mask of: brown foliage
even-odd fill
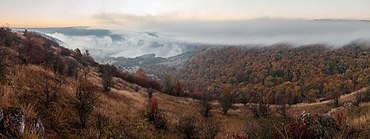
[[[119,70],[116,68],[114,68],[114,71],[117,71],[117,76],[117,77],[122,79],[128,82],[136,84],[146,88],[151,88],[156,90],[161,91],[162,87],[162,86],[158,81],[151,79],[150,79],[144,75],[144,71],[142,69],[138,74],[134,75],[130,74],[126,72],[118,71]],[[112,72],[115,73],[116,73],[116,72]]]
[[[191,116],[184,116],[180,118],[179,121],[176,126],[177,131],[186,139],[191,139],[198,138],[199,136],[199,126],[195,117]]]
[[[149,100],[149,102],[145,116],[148,121],[152,123],[155,127],[155,128],[159,129],[163,129],[167,128],[167,120],[165,116],[166,116],[163,112],[163,111],[159,109],[158,104],[158,100],[155,98],[153,98]]]
[[[198,55],[193,58],[184,65],[182,69],[177,72],[178,79],[181,79],[186,86],[194,86],[200,88],[224,84],[235,85],[234,89],[241,90],[246,90],[248,94],[250,93],[246,87],[251,85],[250,89],[259,86],[265,89],[270,89],[274,94],[270,99],[270,104],[277,104],[284,98],[291,98],[290,103],[308,102],[313,101],[318,98],[332,98],[332,94],[345,94],[369,85],[369,51],[370,47],[368,45],[359,43],[352,43],[343,47],[334,49],[319,45],[313,45],[297,47],[293,47],[288,45],[279,45],[268,47],[210,47],[205,52]]]
[[[224,115],[226,115],[229,110],[234,108],[233,105],[240,94],[240,92],[236,91],[232,91],[230,87],[225,87],[223,90],[223,92],[220,98],[219,97],[219,102],[222,109]]]
[[[222,124],[219,122],[213,119],[207,119],[202,122],[201,131],[202,137],[205,139],[213,139],[221,132],[222,128]]]

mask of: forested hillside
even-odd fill
[[[261,93],[269,98],[269,103],[286,103],[313,102],[319,98],[333,98],[348,93],[370,85],[370,48],[369,44],[355,42],[339,48],[333,48],[322,45],[310,45],[298,47],[294,47],[287,45],[276,45],[268,47],[211,47],[206,51],[194,57],[184,65],[182,69],[177,72],[178,76],[189,90],[191,95],[196,90],[210,93],[230,91],[228,92],[240,92],[251,98]],[[218,87],[222,91],[215,91]]]

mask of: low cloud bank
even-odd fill
[[[324,43],[329,45],[340,46],[347,44],[352,41],[359,39],[370,39],[370,22],[366,21],[336,20],[285,20],[260,19],[256,20],[236,21],[222,21],[188,22],[158,23],[154,23],[143,25],[143,29],[149,29],[165,33],[170,36],[175,36],[174,39],[190,42],[196,42],[218,44],[256,44],[269,45],[277,43],[291,43],[297,45],[301,45],[317,43]]]
[[[290,43],[294,45],[300,45],[321,43],[338,47],[342,46],[356,40],[370,40],[370,21],[340,20],[287,20],[281,19],[277,20],[269,19],[259,19],[255,20],[235,21],[184,21],[162,22],[155,21],[151,22],[146,22],[135,28],[135,31],[128,31],[126,28],[112,27],[108,30],[106,29],[74,28],[44,29],[39,31],[44,32],[64,42],[65,47],[87,49],[96,57],[114,56],[133,57],[153,53],[161,57],[168,57],[183,53],[188,50],[193,48],[195,44],[201,43],[210,44],[216,44],[239,45],[248,44],[269,45],[277,43]]]
[[[190,44],[179,42],[170,41],[167,39],[163,39],[158,37],[151,33],[139,33],[121,34],[119,39],[112,37],[112,35],[98,36],[94,35],[78,36],[66,35],[61,33],[55,32],[57,33],[47,34],[58,39],[62,41],[64,46],[69,48],[74,49],[78,48],[84,50],[89,50],[91,54],[96,58],[113,57],[135,57],[140,56],[146,54],[151,54],[153,53],[160,57],[168,57],[180,54],[182,53],[191,47]]]

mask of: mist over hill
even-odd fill
[[[30,30],[41,32],[62,41],[64,46],[73,49],[77,48],[89,50],[94,57],[98,60],[107,57],[126,57],[133,58],[147,54],[155,54],[156,56],[166,58],[178,55],[188,51],[194,50],[194,48],[203,44],[232,45],[239,45],[248,46],[245,44],[264,46],[279,43],[288,43],[297,46],[311,44],[325,44],[330,46],[339,47],[354,41],[365,41],[370,40],[370,22],[361,20],[315,20],[259,19],[253,20],[227,21],[180,21],[163,23],[161,22],[152,22],[140,25],[135,31],[124,27],[111,28],[107,29],[102,28],[80,27],[56,28],[31,28]]]
[[[127,57],[132,58],[147,54],[155,54],[160,57],[169,57],[177,55],[193,49],[195,46],[194,44],[181,41],[175,41],[164,36],[160,36],[155,32],[136,32],[130,31],[118,34],[113,31],[105,29],[94,29],[86,27],[68,27],[66,28],[30,28],[30,30],[42,33],[54,38],[60,40],[62,45],[66,46],[67,48],[74,49],[78,48],[84,50],[89,50],[92,56],[99,61],[104,61],[110,57]]]

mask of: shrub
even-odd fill
[[[177,125],[176,126],[177,131],[184,136],[184,138],[188,139],[192,139],[200,137],[199,136],[199,128],[197,124],[194,116],[182,116],[179,121]]]
[[[70,76],[71,77],[77,77],[78,75],[78,69],[77,71],[78,67],[78,63],[76,61],[72,60],[67,60],[69,61],[66,61],[67,68],[66,75]]]
[[[248,139],[246,135],[239,133],[233,133],[232,135],[233,139]]]
[[[214,139],[219,133],[222,129],[221,127],[221,123],[220,123],[217,121],[211,120],[213,119],[209,119],[205,121],[201,124],[203,124],[202,127],[201,131],[202,133],[203,138],[208,139]]]
[[[102,134],[102,139],[147,139],[156,138],[149,134],[148,135],[148,131],[152,131],[143,123],[144,122],[136,119],[126,118],[124,118],[114,122],[113,121],[109,121],[104,129],[103,136]]]
[[[333,136],[339,133],[339,126],[335,120],[335,119],[329,116],[316,114],[312,114],[304,112],[298,117],[298,121],[304,124],[308,129],[311,137],[312,136],[315,138],[333,138]]]
[[[146,88],[150,88],[160,91],[162,90],[162,85],[157,81],[152,79],[146,78],[142,79],[144,78],[139,78],[136,76],[129,73],[120,71],[120,72],[117,73],[117,77],[122,79],[128,82],[136,84]],[[116,67],[115,70],[117,70]]]
[[[267,118],[270,114],[270,106],[269,102],[270,100],[270,96],[267,94],[258,94],[253,97],[253,98],[257,105],[252,105],[250,109],[255,118]]]
[[[109,126],[110,122],[109,117],[106,116],[101,114],[97,114],[96,117],[96,127],[99,133],[98,132],[99,136],[98,134],[99,137],[97,138],[101,139],[106,133],[105,132],[107,131],[105,131],[108,126]]]
[[[355,97],[355,101],[353,103],[354,106],[359,106],[362,100],[362,94],[357,94]]]
[[[261,103],[259,103],[256,105],[254,105],[250,108],[254,117],[257,118],[267,118],[270,114],[270,105],[267,103],[259,102]]]
[[[241,92],[239,100],[245,107],[249,101],[250,98],[249,97],[246,92]]]
[[[353,104],[355,105],[353,106],[358,106],[361,104],[359,103],[366,102],[370,102],[370,89],[366,90],[363,94],[357,94],[355,100]]]
[[[210,101],[211,101],[211,96],[207,93],[205,94],[203,94],[200,99],[199,104],[200,102],[200,108],[199,110],[202,115],[206,118],[210,117],[211,115],[212,105]]]
[[[172,94],[172,89],[173,91],[174,87],[172,80],[173,80],[171,76],[169,75],[165,75],[165,78],[163,82],[163,87],[161,91],[167,94]]]
[[[112,73],[113,75],[112,71],[113,73],[112,67],[108,64],[104,65],[101,65],[100,68],[102,80],[103,88],[105,92],[109,92],[110,91],[110,87],[113,85],[112,77],[113,77]]]
[[[278,106],[277,106],[276,110],[279,115],[280,113],[280,117],[281,116],[284,118],[288,118],[289,116],[288,112],[289,106],[290,105],[283,104]]]
[[[277,132],[272,120],[264,118],[258,118],[260,119],[251,120],[246,122],[245,131],[248,136],[248,138],[265,138],[263,139],[273,138],[275,133]]]
[[[362,102],[370,102],[370,89],[366,89],[368,90],[363,94],[362,98]]]
[[[141,89],[140,88],[139,86],[135,86],[134,89],[135,92],[137,92]]]
[[[335,96],[337,97],[334,97],[333,102],[334,107],[340,107],[340,105],[339,96]]]
[[[164,115],[163,111],[158,108],[158,104],[157,99],[153,98],[151,99],[150,99],[145,116],[146,119],[153,124],[154,124],[155,128],[160,129],[165,129],[167,126],[167,119],[165,117],[165,113]]]
[[[148,94],[148,99],[150,100],[152,98],[154,91],[152,88],[149,88],[147,92]]]
[[[223,114],[226,115],[229,110],[233,108],[233,104],[238,96],[239,96],[239,92],[235,91],[227,91],[227,89],[223,90],[225,91],[219,100],[220,104],[222,108]]]
[[[307,124],[301,121],[295,121],[291,122],[288,126],[289,126],[288,131],[288,135],[289,137],[287,138],[298,139],[309,139],[314,138],[314,132],[309,128]]]
[[[147,112],[145,116],[149,122],[151,122],[155,120],[155,118],[159,111],[157,99],[153,98],[154,99],[150,99],[149,102],[148,106],[147,107]]]
[[[60,50],[59,51],[62,56],[71,56],[72,52],[72,51],[68,49],[63,47],[59,47]]]

